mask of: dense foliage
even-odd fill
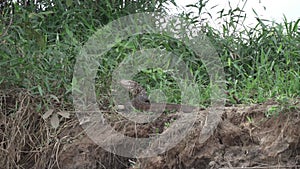
[[[115,19],[133,13],[151,11],[167,12],[166,4],[175,2],[166,0],[152,1],[143,0],[135,1],[131,0],[122,1],[102,0],[90,1],[74,1],[70,0],[62,1],[55,0],[51,1],[40,0],[36,1],[27,0],[23,1],[6,1],[1,4],[0,60],[1,68],[0,85],[1,89],[26,88],[34,94],[41,96],[54,95],[60,98],[70,95],[73,70],[75,61],[80,48],[97,29]],[[227,18],[222,30],[215,29],[205,22],[207,18],[201,18],[201,22],[191,13],[183,13],[178,16],[202,26],[203,32],[208,36],[218,52],[223,63],[226,74],[227,87],[229,95],[228,99],[234,103],[238,102],[232,96],[239,98],[239,102],[262,102],[269,98],[283,97],[299,97],[300,93],[300,43],[299,20],[291,22],[285,20],[281,23],[266,22],[257,17],[257,23],[255,27],[244,29],[238,29],[238,25],[243,25],[243,21],[246,17],[242,9],[238,8],[219,11],[220,18]],[[139,49],[140,45],[151,47],[161,47],[178,54],[184,58],[192,73],[196,76],[195,80],[200,84],[203,103],[209,98],[210,92],[206,89],[209,80],[201,61],[196,60],[192,52],[182,44],[162,35],[139,35],[116,44],[112,50],[106,54],[108,58],[103,61],[103,66],[99,67],[99,74],[103,77],[97,77],[97,92],[102,94],[102,96],[109,95],[109,81],[112,71],[128,53]],[[164,70],[155,69],[153,70],[144,70],[134,78],[148,88],[153,87],[165,90],[169,101],[180,101],[178,90]],[[199,16],[204,15],[203,8],[208,1],[198,1],[200,2],[189,6],[199,9]]]

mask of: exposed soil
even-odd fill
[[[115,155],[104,150],[87,137],[74,114],[67,118],[60,117],[60,123],[57,129],[52,128],[49,119],[43,119],[42,115],[47,111],[45,103],[39,108],[40,101],[24,91],[1,92],[0,101],[0,168],[30,168],[93,169],[107,168],[112,169],[132,169],[136,168],[147,169],[187,169],[248,167],[275,168],[300,168],[300,105],[299,100],[294,101],[287,105],[283,106],[274,101],[269,101],[262,104],[232,107],[226,107],[222,116],[222,121],[218,126],[213,135],[203,143],[199,143],[199,134],[203,126],[203,119],[197,120],[189,134],[178,144],[168,151],[158,156],[150,158],[129,158]],[[167,123],[175,120],[179,117],[178,113],[164,114],[151,123],[143,124],[136,124],[126,119],[115,112],[106,110],[104,114],[107,121],[118,131],[130,137],[146,138],[168,130]],[[47,106],[57,112],[63,110],[72,110],[72,106],[67,106],[56,101],[50,100]],[[267,117],[266,113],[271,107],[277,114]],[[199,112],[205,114],[206,110]],[[152,144],[153,148],[158,145]],[[279,106],[276,110],[275,106]]]

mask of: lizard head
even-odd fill
[[[137,82],[130,80],[121,80],[120,83],[123,87],[130,91],[135,89],[138,85],[139,86]]]
[[[149,101],[146,90],[140,85],[136,82],[131,80],[121,80],[120,83],[125,89],[127,89],[132,96],[133,98],[140,99],[144,101]]]

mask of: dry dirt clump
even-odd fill
[[[188,136],[172,149],[156,157],[138,159],[121,157],[105,151],[86,136],[75,115],[71,113],[70,119],[59,116],[60,122],[55,130],[49,119],[42,118],[44,113],[51,108],[55,112],[66,110],[71,111],[73,106],[67,105],[56,99],[45,102],[43,98],[36,98],[25,91],[20,90],[16,91],[6,91],[0,93],[0,169],[26,168],[80,169],[84,168],[99,169],[103,168],[116,169],[140,168],[145,169],[173,169],[232,168],[236,167],[285,168],[290,167],[297,168],[300,164],[300,110],[299,101],[288,105],[271,116],[266,117],[266,112],[279,104],[273,100],[262,104],[233,107],[226,107],[222,117],[222,121],[212,136],[205,143],[199,143],[199,136],[203,123],[199,119],[194,125]],[[107,111],[105,117],[115,129],[131,137],[150,137],[154,134],[161,133],[168,129],[165,124],[177,119],[177,114],[164,114],[151,123],[137,125],[122,117],[117,112]],[[153,144],[153,149],[157,145]]]
[[[213,136],[202,145],[198,141],[197,123],[193,134],[171,150],[161,156],[148,159],[139,160],[139,164],[140,168],[223,168],[246,167],[257,167],[276,168],[281,167],[285,168],[290,167],[295,167],[300,164],[300,113],[299,109],[294,109],[288,112],[280,113],[279,116],[274,116],[270,118],[266,118],[263,113],[276,102],[269,103],[244,107],[232,108],[226,108],[223,120]]]

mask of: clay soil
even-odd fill
[[[75,115],[71,113],[69,118],[59,116],[60,122],[58,128],[54,129],[51,124],[50,118],[46,119],[42,118],[43,114],[50,108],[54,109],[53,113],[61,111],[72,110],[72,106],[53,100],[46,103],[34,97],[25,91],[8,91],[1,93],[0,108],[0,168],[35,168],[72,169],[132,169],[136,168],[145,169],[203,169],[208,168],[212,169],[223,168],[300,168],[300,107],[299,100],[290,101],[285,105],[271,100],[261,104],[249,105],[238,105],[225,107],[221,121],[213,134],[203,143],[199,142],[199,135],[203,126],[203,119],[197,119],[188,135],[175,146],[166,152],[157,156],[149,158],[131,158],[119,156],[106,151],[92,141],[85,133]],[[121,116],[115,111],[105,109],[104,116],[112,127],[130,137],[146,138],[168,130],[168,125],[179,117],[177,113],[165,113],[151,123],[136,124]],[[205,114],[206,110],[198,113]],[[156,148],[154,143],[152,148]]]

